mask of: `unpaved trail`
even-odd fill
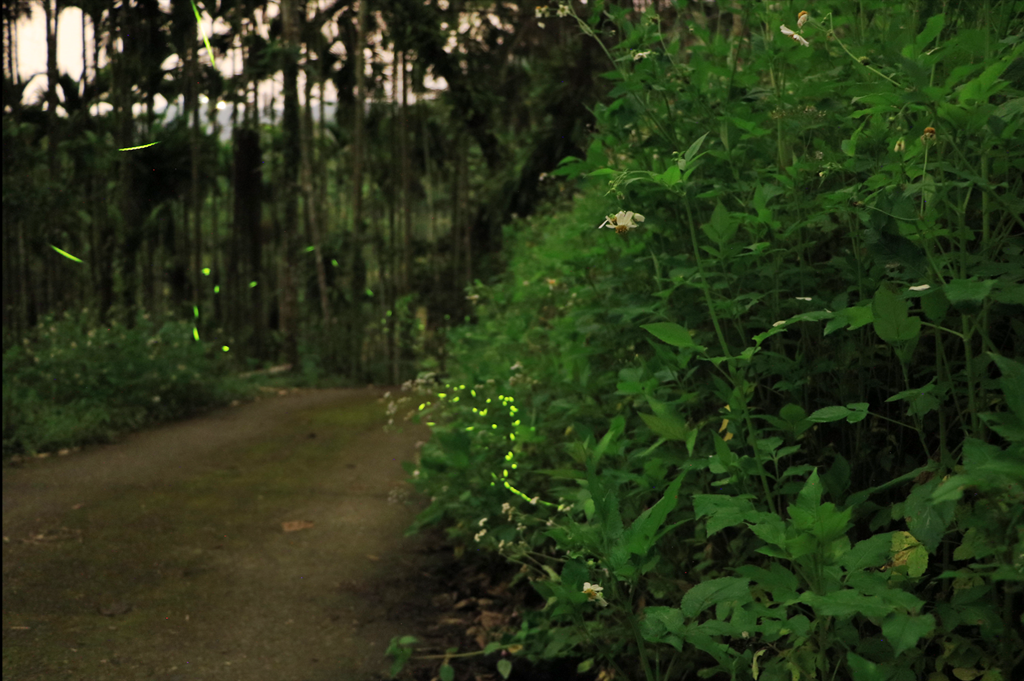
[[[425,427],[406,426],[401,433],[384,433],[380,390],[302,390],[130,435],[113,445],[91,447],[67,457],[33,460],[21,468],[5,468],[3,478],[3,674],[5,681],[33,681],[46,679],[127,680],[365,681],[387,678],[384,650],[392,636],[418,633],[417,613],[428,611],[431,594],[417,588],[440,560],[421,537],[402,538],[418,508],[393,501],[405,492],[401,462],[413,459],[416,441],[428,437]],[[304,529],[286,532],[281,524],[296,522]]]

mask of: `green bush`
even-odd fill
[[[227,375],[228,365],[206,345],[193,340],[191,324],[170,320],[158,324],[147,315],[139,316],[130,329],[113,321],[108,327],[96,327],[87,310],[77,315],[66,313],[59,319],[49,317],[40,322],[33,335],[3,353],[3,447],[5,456],[108,440],[116,434],[152,423],[177,418],[251,394],[251,388]]]
[[[544,606],[525,613],[521,629],[504,632],[491,648],[518,646],[530,661],[565,656],[585,657],[584,668],[617,669],[623,678],[844,679],[1009,679],[1022,660],[1021,592],[1024,579],[1024,216],[1023,194],[1024,46],[1016,3],[895,4],[832,2],[833,12],[798,19],[798,7],[741,1],[709,18],[696,10],[666,26],[652,8],[640,15],[597,1],[583,18],[563,9],[590,37],[609,42],[602,16],[617,26],[611,101],[596,110],[600,125],[585,159],[565,159],[558,173],[583,183],[576,206],[509,227],[511,265],[505,278],[472,288],[477,321],[451,334],[451,353],[460,363],[440,388],[417,382],[434,435],[409,473],[432,502],[411,530],[439,522],[467,552],[492,551],[517,564]]]

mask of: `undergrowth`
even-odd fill
[[[535,590],[545,605],[523,612],[521,627],[494,632],[484,650],[450,654],[437,665],[440,679],[453,679],[460,655],[507,650],[496,671],[507,678],[517,661],[578,657],[603,679],[913,680],[1019,679],[1024,658],[1024,323],[1024,159],[1021,154],[1024,78],[1019,3],[889,3],[868,0],[811,7],[743,1],[708,12],[682,4],[639,13],[600,2],[541,12],[550,21],[572,21],[608,49],[614,88],[586,157],[565,159],[559,171],[582,190],[574,205],[508,227],[511,263],[505,277],[470,288],[476,320],[450,334],[451,375],[425,376],[408,387],[427,401],[419,415],[434,431],[409,479],[432,501],[410,530],[439,524],[467,556],[486,550],[522,567],[512,585]],[[413,636],[392,641],[395,672],[417,651]]]

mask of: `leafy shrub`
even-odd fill
[[[3,354],[3,445],[5,455],[109,440],[113,435],[155,422],[186,416],[207,407],[249,395],[249,388],[226,376],[227,365],[206,346],[193,340],[191,324],[170,320],[158,324],[143,314],[130,329],[113,321],[108,327],[95,327],[87,310],[77,315],[66,313],[59,319],[48,317],[38,324],[33,338],[26,338]]]
[[[493,551],[518,564],[545,606],[524,614],[523,626],[496,637],[493,646],[520,646],[530,660],[582,654],[585,668],[617,669],[624,678],[886,679],[1012,678],[1024,641],[1020,606],[1024,569],[1024,325],[1024,181],[1020,128],[1024,118],[1020,20],[1010,2],[937,6],[836,2],[831,13],[800,18],[765,3],[738,2],[730,16],[692,14],[667,26],[652,8],[638,15],[597,1],[582,18],[568,6],[561,11],[597,40],[610,18],[620,39],[611,56],[612,102],[598,108],[599,129],[585,159],[566,159],[558,173],[585,182],[575,208],[514,225],[511,267],[502,280],[471,289],[478,320],[451,335],[458,367],[439,390],[421,382],[434,435],[411,474],[431,502],[412,529],[439,522],[466,548]],[[593,182],[608,182],[603,198]]]

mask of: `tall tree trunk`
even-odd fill
[[[299,45],[299,30],[295,0],[281,0],[281,10],[285,50],[284,54],[285,64],[283,69],[284,81],[283,93],[284,105],[282,127],[284,146],[282,176],[280,182],[285,209],[285,220],[281,230],[282,285],[281,329],[285,340],[285,352],[287,361],[298,367],[298,359],[294,253],[296,240],[294,232],[298,223],[297,216],[296,190],[299,184],[299,161],[300,149],[299,130],[298,69],[295,52],[291,47]]]
[[[364,66],[364,50],[366,42],[365,29],[368,10],[367,0],[359,0],[359,6],[357,22],[357,46],[355,57],[356,100],[353,133],[353,228],[351,248],[351,270],[352,274],[351,301],[353,308],[351,316],[351,327],[348,340],[349,356],[353,363],[351,376],[361,378],[364,324],[362,310],[366,276],[366,268],[362,256],[364,236],[363,193],[363,174],[365,135],[364,126],[364,108],[366,100]]]
[[[325,340],[330,338],[331,319],[322,248],[323,221],[319,203],[319,194],[316,190],[313,182],[314,172],[313,129],[311,95],[313,86],[312,74],[307,72],[305,95],[306,101],[301,132],[301,166],[302,189],[308,237],[314,249],[314,256],[322,317],[322,324]]]

